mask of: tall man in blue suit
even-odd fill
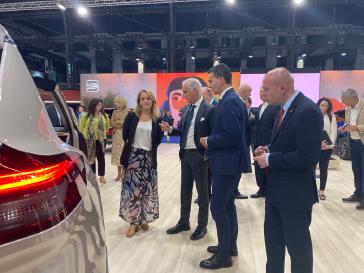
[[[245,122],[247,113],[242,101],[231,86],[232,78],[231,69],[224,64],[218,64],[209,70],[208,75],[208,82],[213,92],[220,95],[220,100],[217,106],[213,125],[209,136],[201,138],[200,142],[207,149],[209,158],[209,165],[212,175],[212,182],[211,213],[216,223],[218,242],[218,246],[208,246],[207,251],[215,255],[206,260],[201,261],[200,266],[206,269],[216,269],[226,267],[231,267],[233,264],[231,256],[238,256],[237,245],[238,228],[236,208],[234,203],[235,199],[234,192],[239,182],[241,174],[248,169],[248,164],[246,154],[247,145],[245,143]]]
[[[281,106],[274,126],[271,145],[265,147],[261,146],[256,149],[254,158],[261,168],[267,168],[266,202],[264,232],[267,258],[266,273],[284,273],[285,247],[287,247],[291,260],[291,273],[313,273],[313,256],[312,245],[309,227],[311,222],[312,208],[313,204],[318,202],[317,190],[313,170],[319,160],[320,155],[323,123],[322,115],[316,104],[294,89],[294,81],[288,70],[284,68],[277,68],[267,73],[264,77],[262,89],[264,97],[269,104],[276,104]]]

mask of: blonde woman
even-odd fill
[[[129,112],[125,120],[123,130],[123,137],[125,144],[120,161],[124,169],[124,175],[122,179],[122,187],[119,216],[124,220],[130,224],[126,237],[132,237],[141,228],[146,232],[149,228],[148,224],[159,218],[159,206],[157,184],[157,149],[163,137],[163,133],[159,125],[160,120],[159,113],[154,95],[150,91],[142,90],[138,93],[137,100],[137,105],[135,111]]]
[[[109,127],[109,119],[107,115],[103,112],[103,104],[102,99],[94,98],[89,102],[87,114],[83,115],[80,121],[80,129],[86,141],[88,153],[88,159],[95,174],[96,174],[96,157],[98,162],[98,174],[100,178],[100,183],[106,184],[105,173],[105,149],[106,131]]]
[[[122,137],[122,132],[125,119],[128,113],[127,100],[122,96],[116,96],[114,102],[116,108],[113,112],[111,117],[110,124],[113,129],[112,138],[112,148],[111,161],[112,165],[117,166],[117,176],[114,181],[120,181],[122,173],[121,172],[121,168],[120,159],[121,155],[124,145],[124,141]]]

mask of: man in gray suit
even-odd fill
[[[201,82],[194,78],[191,78],[184,81],[182,85],[183,95],[189,103],[187,106],[182,109],[181,121],[178,128],[173,128],[163,121],[160,125],[163,131],[167,131],[181,136],[180,143],[180,150],[179,154],[181,161],[181,209],[180,218],[177,225],[167,230],[167,234],[176,234],[190,229],[189,221],[193,186],[195,180],[198,194],[198,203],[199,207],[198,220],[198,226],[191,236],[191,240],[197,240],[203,238],[207,231],[209,202],[208,189],[208,171],[207,158],[205,149],[200,143],[200,138],[208,135],[212,126],[215,108],[204,101],[201,95]]]

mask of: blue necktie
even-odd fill
[[[191,104],[190,108],[186,116],[185,121],[183,128],[183,130],[181,138],[181,144],[180,144],[182,149],[184,149],[186,147],[187,137],[189,129],[190,128],[194,113],[194,108],[197,106],[192,104]]]

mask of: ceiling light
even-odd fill
[[[164,61],[168,60],[164,57],[161,59]]]
[[[83,17],[85,17],[88,13],[87,9],[85,7],[81,6],[80,5],[77,9],[78,14]]]
[[[59,3],[58,2],[57,7],[63,11],[66,10],[66,7]]]
[[[303,58],[307,56],[308,55],[304,53],[303,55],[302,53],[302,56]]]
[[[282,56],[281,55],[277,55],[277,58],[281,58]]]
[[[348,54],[346,52],[342,52],[341,55],[342,56],[346,56]]]
[[[231,5],[235,4],[235,0],[226,0],[226,4]]]
[[[249,55],[248,58],[253,58],[253,55]]]
[[[140,58],[136,58],[136,61],[139,62],[140,60]]]
[[[295,0],[293,1],[296,6],[300,6],[300,5],[304,4],[305,0]]]
[[[195,57],[193,56],[190,57],[192,58],[190,59],[195,60]]]

